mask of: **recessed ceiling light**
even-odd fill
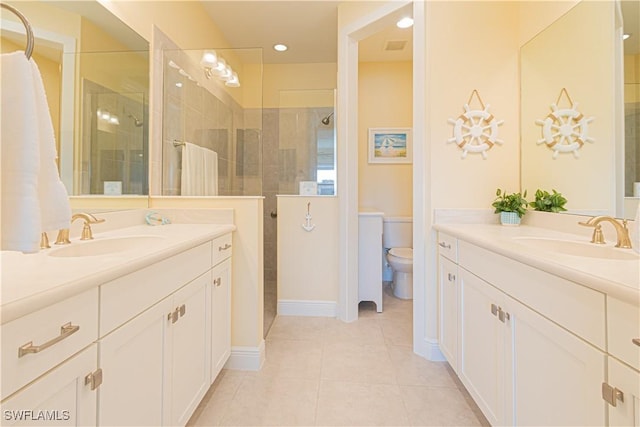
[[[275,44],[273,47],[273,49],[279,52],[283,52],[287,50],[288,48],[289,47],[283,44]]]
[[[623,34],[623,35],[622,39],[625,40],[631,37],[631,34],[630,33],[627,33]]]
[[[401,19],[396,23],[396,24],[398,28],[408,28],[412,26],[414,21],[413,20],[411,17],[405,17]]]

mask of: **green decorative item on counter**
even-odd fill
[[[554,188],[551,195],[549,192],[538,189],[535,194],[535,200],[528,204],[537,211],[552,212],[556,212],[554,213],[565,211],[564,205],[567,203],[567,199],[564,198],[561,193],[557,192]]]
[[[501,213],[501,221],[503,225],[515,225],[519,224],[521,218],[526,212],[528,204],[526,197],[527,194],[526,189],[522,195],[520,192],[510,194],[500,189],[497,189],[496,194],[496,198],[492,204],[495,209],[494,213]]]

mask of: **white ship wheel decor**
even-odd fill
[[[447,143],[455,143],[459,148],[463,150],[462,159],[466,158],[468,153],[480,153],[485,160],[487,157],[487,151],[492,148],[495,144],[503,144],[502,140],[498,139],[498,126],[502,125],[503,121],[495,121],[493,115],[489,113],[489,105],[484,105],[476,89],[474,89],[467,104],[464,105],[465,112],[456,119],[449,119],[448,122],[454,126],[452,138],[448,139]],[[481,110],[472,110],[469,105],[475,93],[482,108]]]
[[[555,104],[550,105],[552,111],[544,120],[536,120],[536,124],[542,126],[542,137],[536,144],[545,144],[554,151],[553,158],[556,159],[559,153],[573,153],[575,158],[579,158],[579,151],[585,142],[594,143],[594,139],[588,136],[589,125],[594,119],[594,117],[587,118],[577,109],[578,104],[573,102],[569,96],[567,90],[563,88]],[[565,94],[571,106],[570,108],[557,108],[563,93]]]

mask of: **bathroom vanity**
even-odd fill
[[[638,425],[640,402],[640,285],[640,257],[630,250],[590,244],[587,237],[528,226],[512,227],[484,224],[441,224],[434,226],[438,231],[439,341],[442,352],[488,420],[493,425]]]
[[[173,224],[157,227],[138,225],[96,235],[94,240],[51,249],[32,255],[3,251],[2,354],[2,418],[6,425],[21,423],[43,425],[56,421],[56,425],[185,425],[229,357],[231,345],[231,266],[233,225],[197,224]]]

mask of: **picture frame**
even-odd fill
[[[413,159],[412,140],[411,128],[369,128],[368,133],[368,162],[374,164],[411,164]]]

